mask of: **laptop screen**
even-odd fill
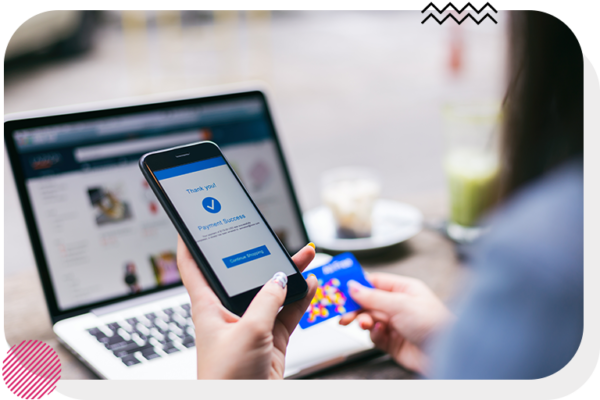
[[[159,107],[120,109],[115,113],[103,111],[101,116],[86,112],[86,118],[62,119],[60,123],[14,129],[12,135],[22,178],[39,237],[58,313],[115,299],[128,297],[181,284],[176,263],[176,231],[140,172],[137,163],[142,153],[203,140],[212,140],[218,144],[268,222],[290,253],[300,249],[306,242],[306,235],[266,104],[261,94],[256,93],[169,103]]]

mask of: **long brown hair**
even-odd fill
[[[583,55],[576,37],[566,25],[554,17],[544,13],[532,11],[519,12],[511,12],[509,68],[509,87],[504,104],[504,121],[502,145],[502,171],[500,177],[501,198],[505,198],[526,184],[567,160],[583,154]]]

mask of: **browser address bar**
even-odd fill
[[[206,132],[202,130],[195,130],[193,131],[183,132],[155,138],[148,138],[124,141],[120,142],[101,145],[95,145],[76,148],[74,151],[74,156],[77,162],[83,163],[106,158],[116,157],[156,150],[203,140],[208,138]]]

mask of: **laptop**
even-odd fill
[[[150,151],[205,140],[212,140],[220,146],[257,205],[291,255],[307,244],[308,238],[264,91],[231,89],[212,95],[189,94],[111,104],[5,116],[5,141],[54,331],[61,342],[99,377],[110,379],[196,379],[195,339],[189,297],[181,282],[176,265],[176,232],[139,170],[137,162],[141,155]],[[299,377],[374,351],[369,336],[356,325],[342,327],[333,319],[307,329],[297,328],[289,340],[285,377]],[[311,267],[325,263],[329,257],[320,253]]]

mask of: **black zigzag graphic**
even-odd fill
[[[468,7],[470,6],[477,14],[480,14],[485,8],[489,6],[495,13],[499,12],[488,2],[478,10],[469,2],[461,9],[460,10],[454,6],[451,2],[446,5],[443,9],[439,9],[431,2],[428,6],[423,9],[422,12],[423,13],[429,9],[429,7],[433,7],[440,14],[450,7],[451,7],[460,14],[461,13]]]
[[[453,16],[454,15],[449,14],[441,20],[440,20],[432,14],[429,14],[422,22],[423,25],[429,18],[432,18],[436,20],[440,25],[444,23],[448,18],[451,18],[460,25],[463,22],[468,18],[470,18],[478,25],[482,23],[486,18],[490,18],[493,22],[497,24],[497,21],[489,14],[487,14],[482,18],[479,21],[474,18],[471,14],[468,14],[460,20],[459,20]]]
[[[433,13],[430,13],[422,22],[423,25],[429,18],[435,19],[440,25],[444,23],[448,18],[452,18],[458,25],[462,24],[467,18],[471,18],[477,25],[481,24],[486,18],[490,18],[493,22],[497,24],[497,21],[488,13],[479,20],[479,21],[470,14],[468,14],[461,19],[460,20],[450,13],[445,17],[441,20],[436,17]],[[454,9],[460,15],[467,7],[471,7],[477,14],[480,14],[487,6],[496,13],[499,12],[488,2],[478,10],[469,2],[460,10],[457,8],[450,2],[445,7],[440,10],[433,3],[429,3],[429,5],[422,10],[422,14],[432,6],[440,15],[450,7]]]

